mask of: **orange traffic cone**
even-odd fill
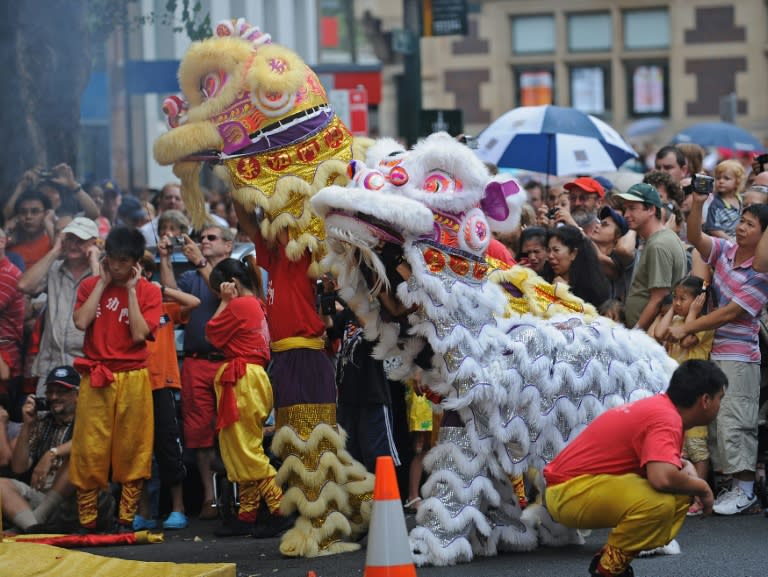
[[[406,525],[392,458],[388,456],[377,457],[374,493],[374,501],[371,515],[364,577],[416,577],[416,572],[410,550]]]

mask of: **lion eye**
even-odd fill
[[[432,193],[451,192],[455,187],[453,179],[448,175],[442,172],[435,172],[429,175],[428,175],[423,184],[422,188],[426,191]]]
[[[220,91],[226,79],[225,74],[217,71],[206,74],[201,81],[200,92],[205,100],[215,97]]]

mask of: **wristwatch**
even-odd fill
[[[200,261],[198,261],[195,265],[196,268],[201,268],[205,267],[208,263],[208,262],[205,257],[202,257]]]

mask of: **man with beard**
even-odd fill
[[[53,368],[46,380],[45,397],[48,405],[47,412],[39,414],[34,395],[28,396],[22,408],[22,426],[12,454],[11,469],[17,476],[31,471],[29,485],[15,479],[0,478],[0,493],[3,517],[21,531],[29,533],[47,531],[54,529],[67,521],[67,513],[71,522],[77,524],[77,511],[74,499],[74,487],[69,483],[68,467],[72,433],[80,381],[78,373],[70,365]]]
[[[568,194],[569,207],[566,211],[562,206],[557,212],[556,221],[580,227],[587,236],[591,235],[594,229],[599,222],[597,214],[605,194],[605,188],[596,180],[589,177],[580,177],[562,186]]]

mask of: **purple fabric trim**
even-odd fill
[[[257,142],[249,145],[237,151],[237,155],[245,155],[255,154],[278,148],[289,146],[312,136],[324,129],[333,118],[334,113],[330,111],[325,111],[305,121],[290,127],[278,133],[262,138]]]
[[[287,351],[272,353],[272,362],[269,373],[273,388],[275,409],[301,404],[319,404],[336,403],[336,389],[333,365],[325,351],[309,349],[295,349]]]

